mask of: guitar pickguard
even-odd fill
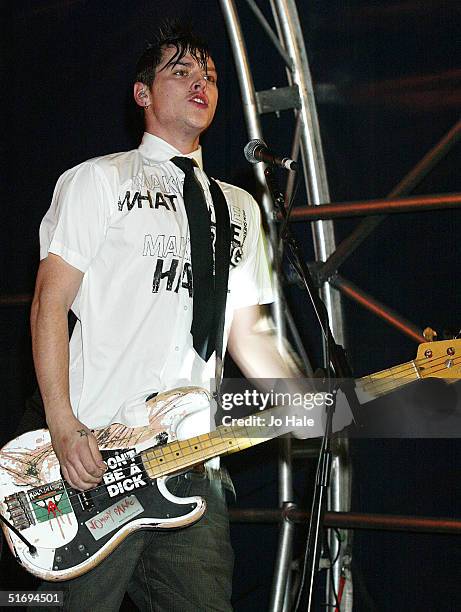
[[[50,568],[55,572],[62,572],[77,567],[89,559],[94,558],[103,547],[110,543],[112,539],[117,537],[122,526],[135,521],[141,527],[143,523],[150,528],[165,528],[169,521],[180,519],[191,512],[197,507],[197,503],[176,503],[185,501],[177,498],[168,499],[164,497],[164,483],[160,480],[147,483],[147,487],[139,488],[132,494],[120,494],[114,497],[109,497],[107,487],[101,486],[91,492],[91,498],[94,503],[91,509],[84,509],[73,492],[69,490],[70,495],[73,500],[73,508],[76,520],[79,526],[78,533],[71,541],[54,549],[52,561],[50,556]],[[35,565],[34,557],[29,557],[31,563]]]

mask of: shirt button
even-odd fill
[[[175,349],[175,351],[179,351],[179,346],[176,346]]]
[[[187,311],[188,310],[188,306],[184,306],[184,310]]]

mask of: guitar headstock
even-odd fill
[[[452,380],[452,382],[461,379],[461,339],[448,340],[429,342],[423,343],[419,345],[417,355],[415,362],[421,378],[430,377],[434,377]]]

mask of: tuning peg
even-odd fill
[[[437,332],[431,328],[430,327],[426,327],[423,331],[423,335],[426,341],[430,342],[434,341],[437,337]]]

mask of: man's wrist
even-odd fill
[[[45,408],[46,418],[47,425],[50,430],[56,427],[60,427],[64,425],[68,425],[76,420],[75,416],[70,405],[66,406],[62,406],[50,408]]]

